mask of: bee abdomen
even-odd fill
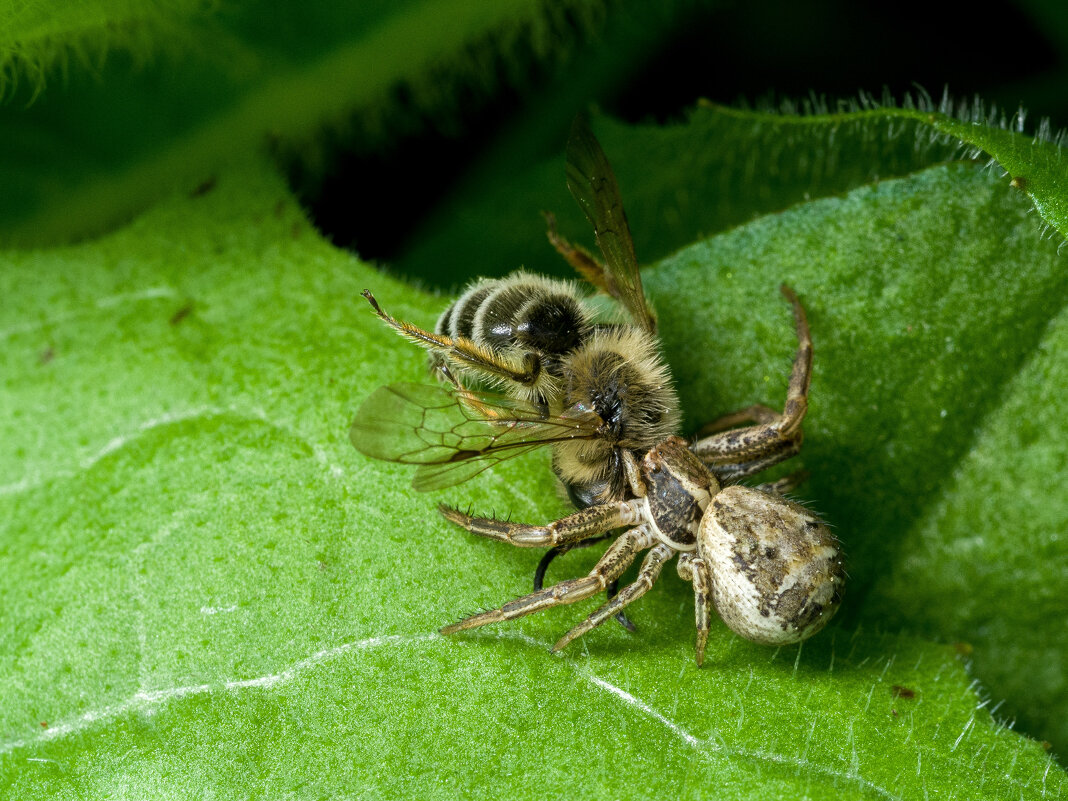
[[[492,292],[497,281],[491,280],[480,282],[472,286],[446,309],[439,319],[435,328],[436,333],[447,335],[453,338],[462,337],[469,339],[473,339],[472,325],[475,314],[486,297]]]
[[[454,338],[463,337],[494,351],[517,350],[551,356],[565,355],[581,345],[591,330],[588,313],[574,287],[568,283],[520,273],[500,279],[484,279],[469,287],[439,318],[435,331]]]

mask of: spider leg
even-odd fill
[[[574,548],[585,548],[602,541],[612,535],[608,534],[579,542],[572,545],[563,545],[554,547],[544,554],[536,568],[534,576],[533,589],[537,591],[542,589],[545,575],[550,564],[556,557],[565,553]],[[637,630],[635,624],[626,616],[625,612],[619,611],[614,618],[627,630],[633,633]],[[618,593],[619,579],[611,581],[605,590],[609,601]]]
[[[631,633],[635,633],[637,630],[636,624],[628,618],[624,611],[620,610],[614,616],[615,620],[626,630]],[[606,589],[606,595],[609,602],[616,597],[619,591],[619,579],[617,578],[610,583]]]
[[[749,419],[757,420],[756,424],[720,432],[697,440],[691,449],[719,477],[734,479],[753,474],[789,458],[797,453],[801,445],[803,434],[801,427],[807,408],[807,397],[810,384],[813,353],[811,337],[804,309],[795,293],[784,284],[779,288],[793,307],[799,345],[794,360],[785,404],[782,413],[769,420],[764,406],[754,406],[723,418],[711,425],[715,426],[724,421],[739,422]]]
[[[763,483],[756,486],[755,489],[766,492],[779,495],[784,495],[800,486],[809,476],[808,471],[802,470],[798,470],[775,481]]]
[[[649,552],[643,561],[636,581],[626,586],[614,597],[590,615],[586,620],[574,627],[552,647],[551,652],[558,652],[574,640],[593,629],[642,596],[653,586],[664,564],[676,551],[665,543],[660,543]]]
[[[643,525],[625,532],[611,545],[587,576],[564,581],[539,591],[528,594],[505,604],[500,608],[473,615],[439,630],[446,635],[492,623],[515,619],[558,605],[574,603],[602,592],[612,580],[619,577],[634,560],[640,551],[650,547],[655,543],[655,538]]]
[[[696,662],[699,668],[703,663],[705,651],[710,629],[712,603],[711,599],[712,583],[711,573],[708,564],[702,559],[691,553],[686,553],[681,556],[677,564],[678,573],[684,580],[691,581],[694,587],[695,609],[695,621],[697,633],[696,642]]]
[[[545,525],[534,525],[482,517],[476,517],[443,504],[438,506],[440,513],[449,520],[475,534],[521,547],[546,547],[572,544],[626,525],[633,525],[639,521],[638,499],[592,506]]]
[[[715,433],[726,430],[742,423],[755,423],[762,424],[774,422],[779,418],[779,413],[764,404],[756,404],[725,415],[712,422],[703,425],[698,431],[696,437],[703,438]]]
[[[782,462],[799,453],[801,449],[802,439],[799,433],[795,439],[767,443],[760,458],[733,464],[710,464],[700,457],[709,471],[714,475],[721,484],[727,484],[734,483],[743,478],[754,475]]]

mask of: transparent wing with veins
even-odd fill
[[[595,412],[577,406],[560,415],[548,415],[544,408],[507,396],[442,386],[414,384],[395,384],[379,388],[362,405],[350,429],[350,440],[360,452],[373,458],[419,466],[412,486],[419,491],[435,490],[459,484],[506,460],[546,445],[575,440],[599,438],[603,431],[603,421]]]
[[[605,258],[603,281],[594,281],[595,285],[620,301],[635,322],[649,332],[656,333],[656,320],[646,301],[644,294],[630,230],[624,210],[618,183],[604,152],[591,130],[585,115],[580,115],[573,123],[566,150],[566,176],[568,188],[593,227],[598,246]]]

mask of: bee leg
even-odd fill
[[[605,278],[605,268],[590,252],[581,246],[574,244],[559,234],[557,230],[555,216],[549,212],[543,213],[547,226],[546,234],[550,243],[565,260],[578,272],[580,276],[604,294],[614,295]]]
[[[439,505],[439,511],[447,519],[475,534],[521,547],[552,547],[576,543],[623,526],[632,525],[639,521],[638,501],[624,501],[592,506],[542,526],[499,520],[494,518],[476,517],[443,504]]]
[[[524,356],[522,365],[516,366],[498,354],[465,338],[453,338],[424,330],[410,323],[395,319],[381,308],[371,292],[364,289],[363,294],[380,318],[407,339],[429,350],[433,356],[444,360],[457,367],[470,369],[491,380],[507,380],[526,386],[533,386],[541,375],[541,360],[535,353],[528,353]]]
[[[578,272],[581,277],[602,293],[611,297],[626,307],[628,302],[626,298],[619,288],[611,272],[605,265],[582,246],[574,244],[558,233],[554,215],[548,212],[542,212],[547,224],[547,238],[560,255]],[[648,323],[654,333],[656,328],[655,319],[648,310],[644,309],[649,318]],[[629,230],[625,230],[626,240],[630,240]]]
[[[620,450],[625,474],[628,484],[635,497],[642,497],[646,495],[647,491],[645,483],[641,476],[641,470],[636,457],[630,450]]]
[[[538,591],[542,589],[544,585],[544,578],[548,568],[551,563],[556,557],[565,553],[571,549],[571,546],[557,546],[552,548],[542,556],[535,570],[533,581],[533,590]],[[586,543],[591,544],[600,540],[600,538],[593,540],[587,540]]]
[[[437,376],[441,380],[447,381],[456,389],[462,391],[467,390],[456,377],[449,368],[446,362],[435,355],[431,355],[431,372]]]
[[[500,608],[477,614],[442,628],[440,632],[447,635],[463,630],[522,617],[558,605],[574,603],[602,592],[612,580],[619,577],[634,560],[640,551],[650,547],[655,543],[655,537],[643,526],[626,531],[615,540],[587,576],[564,581],[539,591],[528,594],[505,604]]]
[[[448,382],[472,409],[489,423],[507,425],[511,422],[505,417],[503,411],[487,405],[480,400],[477,394],[464,385],[459,379],[449,368],[448,364],[439,355],[435,354],[431,356],[431,372],[441,380]]]
[[[626,586],[613,598],[590,615],[585,621],[574,627],[550,649],[554,653],[564,648],[571,642],[601,624],[622,609],[642,596],[652,587],[659,575],[664,563],[677,552],[666,543],[660,543],[649,552],[643,561],[636,581]]]
[[[705,651],[710,628],[712,579],[708,564],[702,559],[691,553],[684,553],[676,564],[680,577],[693,583],[695,603],[695,620],[697,633],[696,642],[696,662],[699,668],[703,663]]]
[[[796,294],[785,284],[779,288],[793,307],[799,345],[794,361],[783,412],[770,418],[766,407],[754,406],[728,416],[713,424],[741,422],[748,418],[758,421],[755,425],[724,431],[697,440],[692,447],[695,454],[719,477],[738,478],[758,472],[791,457],[799,451],[803,435],[801,427],[806,412],[813,354],[812,342],[805,312]]]
[[[605,535],[589,539],[570,545],[557,546],[549,550],[542,558],[536,568],[534,576],[533,589],[537,591],[542,589],[545,575],[550,564],[556,557],[565,553],[573,548],[585,548],[602,541],[612,535]],[[632,633],[636,631],[636,625],[621,611],[616,614],[615,618],[624,628]],[[617,594],[619,582],[618,578],[609,583],[606,592],[609,601]]]

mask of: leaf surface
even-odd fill
[[[457,638],[440,638],[435,629],[478,606],[494,606],[527,590],[537,554],[464,535],[435,515],[434,497],[410,491],[410,468],[365,460],[346,440],[354,408],[379,385],[425,377],[424,356],[383,327],[358,294],[366,286],[395,317],[430,326],[444,302],[400,285],[330,247],[316,235],[268,169],[228,170],[206,194],[175,197],[113,234],[75,247],[4,252],[0,283],[0,438],[7,445],[0,466],[0,601],[7,623],[0,637],[0,788],[17,798],[249,796],[512,797],[722,798],[1056,798],[1068,791],[1068,779],[1039,744],[997,723],[953,647],[886,632],[930,624],[906,605],[884,618],[909,570],[932,584],[911,590],[945,598],[953,571],[925,563],[909,543],[950,542],[925,516],[942,502],[961,520],[975,508],[961,490],[988,488],[981,447],[998,448],[997,421],[1033,396],[1064,405],[1059,395],[1039,393],[1043,358],[1062,359],[1047,325],[1064,303],[1063,266],[1020,195],[991,173],[957,164],[797,207],[695,245],[646,273],[690,424],[752,401],[781,401],[794,342],[777,282],[790,281],[808,306],[818,355],[804,464],[814,475],[803,493],[836,527],[851,556],[851,582],[841,620],[801,647],[774,650],[747,643],[716,624],[703,670],[693,666],[693,594],[670,570],[634,610],[637,636],[606,625],[555,659],[545,649],[588,608],[559,610]],[[544,454],[533,454],[447,492],[441,499],[538,521],[563,514]],[[1064,566],[1065,544],[1038,527],[1045,564],[1032,564],[1018,538],[1003,539],[1038,596],[1054,604],[1051,577]],[[1017,599],[976,592],[974,614],[1010,622],[1020,611]],[[553,563],[551,580],[586,570],[596,555],[579,551]]]

